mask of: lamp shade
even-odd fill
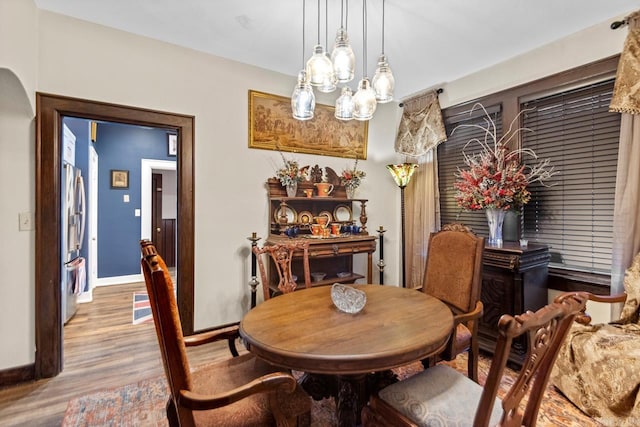
[[[393,164],[385,166],[390,172],[394,179],[397,185],[401,188],[403,188],[407,186],[415,170],[419,165],[415,163],[404,163],[402,164]]]
[[[335,107],[335,117],[340,120],[353,120],[353,110],[354,108],[352,92],[349,87],[343,87],[342,89],[341,96],[336,100]]]
[[[308,120],[314,118],[315,100],[315,96],[311,87],[307,79],[305,71],[303,70],[298,75],[298,80],[293,92],[291,99],[292,114],[295,119],[302,120]]]
[[[364,77],[359,83],[358,90],[353,97],[354,108],[353,111],[353,118],[362,121],[371,119],[376,109],[377,104],[375,96],[375,92],[371,87],[368,78]]]
[[[323,46],[318,44],[314,48],[314,53],[311,58],[307,61],[306,70],[309,82],[312,86],[323,86],[327,80],[332,79],[331,75],[333,74],[333,65],[325,53]]]
[[[346,31],[344,28],[340,28],[337,33],[334,48],[331,55],[331,60],[333,64],[333,69],[338,83],[345,83],[354,79],[355,62],[355,56]]]
[[[377,102],[382,103],[386,103],[393,100],[393,92],[395,84],[395,80],[385,54],[381,54],[378,60],[378,65],[374,76],[372,80],[372,86],[375,92]]]

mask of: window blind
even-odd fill
[[[481,129],[474,127],[459,127],[459,125],[477,125],[486,128],[487,124],[484,112],[476,107],[472,114],[470,105],[469,109],[454,116],[445,117],[445,124],[448,140],[438,146],[437,155],[438,173],[440,197],[440,209],[441,225],[455,222],[459,222],[471,227],[476,234],[485,236],[489,234],[486,216],[484,211],[464,211],[457,204],[454,197],[456,192],[454,185],[456,179],[455,175],[459,169],[466,168],[463,158],[463,148],[467,154],[473,154],[482,150],[477,143],[466,144],[474,138],[484,140],[485,132]],[[487,108],[487,112],[495,124],[498,137],[502,135],[502,124],[500,108],[496,107]]]
[[[536,183],[529,186],[532,196],[531,200],[524,208],[523,224],[525,238],[550,245],[551,257],[550,266],[597,273],[610,273],[614,200],[620,121],[620,114],[608,112],[613,88],[613,79],[526,102],[521,105],[521,110],[528,110],[523,115],[523,126],[532,130],[523,134],[522,147],[533,149],[540,158],[549,158],[557,173],[545,186]]]

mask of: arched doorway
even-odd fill
[[[194,248],[193,137],[194,117],[190,116],[41,93],[36,93],[36,200],[35,285],[36,339],[35,378],[55,377],[62,369],[63,359],[60,277],[60,203],[61,185],[60,180],[61,152],[60,130],[63,116],[68,116],[177,130],[178,138],[177,174],[178,178],[178,291],[178,304],[185,335],[193,334],[193,302]]]

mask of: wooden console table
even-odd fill
[[[484,314],[480,322],[478,335],[480,348],[493,354],[497,338],[497,326],[499,318],[504,314],[517,315],[529,310],[534,311],[546,305],[548,300],[547,284],[549,253],[547,245],[530,244],[525,248],[521,248],[518,242],[504,242],[503,247],[497,247],[486,245],[483,257],[483,273],[481,299],[484,305]],[[513,340],[509,361],[520,366],[526,353],[528,345],[524,338]]]

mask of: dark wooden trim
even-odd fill
[[[502,123],[505,131],[513,121],[517,117],[522,99],[533,94],[542,93],[552,89],[576,85],[603,77],[616,72],[620,54],[612,56],[548,76],[475,99],[449,107],[442,111],[445,118],[460,114],[469,109],[476,103],[480,103],[486,107],[500,106],[502,110]],[[511,143],[520,147],[521,143],[518,135]],[[520,127],[522,123],[514,123],[514,127]]]
[[[35,284],[36,340],[35,379],[56,376],[63,368],[63,357],[60,282],[60,193],[60,168],[61,162],[60,135],[62,116],[68,116],[177,130],[179,139],[177,164],[178,186],[178,305],[185,335],[193,334],[194,276],[194,164],[193,152],[194,136],[194,117],[190,116],[42,93],[36,93],[36,193]]]
[[[35,379],[35,364],[30,364],[0,371],[0,388],[28,381]]]
[[[549,268],[548,285],[549,288],[564,292],[586,291],[598,295],[610,295],[610,283],[611,279],[609,275],[605,275],[590,273],[573,271],[555,268]]]

